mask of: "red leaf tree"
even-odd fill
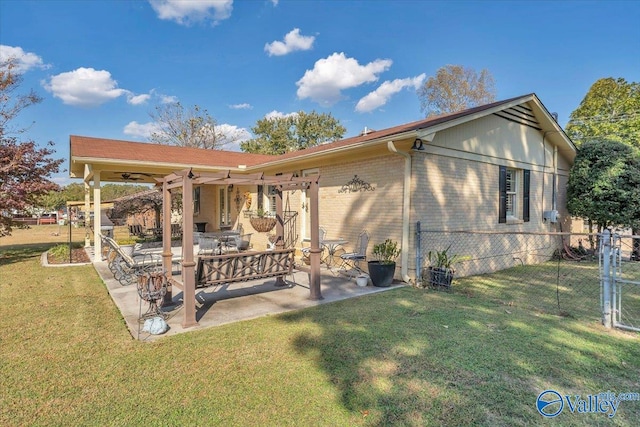
[[[59,190],[59,186],[50,180],[52,174],[59,172],[63,159],[54,159],[50,156],[56,152],[52,147],[54,142],[48,142],[45,147],[39,147],[35,141],[29,139],[21,140],[18,136],[24,134],[26,129],[14,129],[9,127],[20,112],[27,107],[42,101],[40,97],[32,91],[25,95],[19,95],[13,94],[22,82],[22,75],[18,71],[18,64],[16,58],[11,58],[0,63],[0,237],[10,232],[12,223],[11,218],[13,213],[26,211],[35,204],[37,198],[51,191]]]

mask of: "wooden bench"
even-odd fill
[[[292,274],[294,263],[294,248],[279,250],[216,255],[203,255],[198,258],[196,274],[196,287],[205,287],[219,284],[259,279],[273,277],[279,277]]]

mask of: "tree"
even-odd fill
[[[438,70],[435,76],[430,77],[417,91],[421,104],[421,111],[428,117],[441,114],[456,112],[495,101],[495,94],[494,79],[488,70],[484,69],[478,74],[475,70],[458,65],[446,65]]]
[[[258,120],[255,126],[251,129],[256,138],[243,142],[239,145],[243,151],[251,153],[268,154],[282,154],[288,152],[300,150],[318,145],[324,142],[340,140],[347,130],[330,114],[320,114],[314,111],[307,113],[301,111],[296,114],[283,117],[265,118]]]
[[[578,147],[588,140],[597,139],[604,139],[620,141],[640,148],[640,83],[633,82],[629,83],[623,78],[614,79],[610,77],[597,80],[591,87],[577,109],[572,112],[566,128],[566,133]]]
[[[33,140],[19,141],[18,135],[25,133],[26,129],[17,127],[12,130],[11,123],[23,109],[43,100],[32,91],[26,95],[18,95],[14,94],[22,82],[22,75],[17,72],[17,61],[14,57],[0,62],[0,236],[10,233],[12,222],[12,214],[28,210],[39,197],[59,188],[57,184],[50,180],[51,175],[58,172],[63,159],[54,160],[50,156],[56,151],[51,148],[54,142],[48,142],[46,147],[40,149]]]
[[[597,224],[600,230],[609,226],[618,226],[638,228],[640,224],[640,151],[630,146],[617,141],[592,139],[583,143],[579,149],[570,174],[568,182],[567,194],[568,200],[567,207],[570,214],[587,219],[591,223]]]
[[[150,113],[150,117],[153,119],[157,126],[157,130],[151,134],[150,141],[160,144],[209,149],[220,149],[227,143],[231,141],[222,134],[216,130],[216,122],[208,113],[206,109],[201,109],[198,105],[194,105],[190,110],[187,110],[178,102],[156,107],[155,113]]]

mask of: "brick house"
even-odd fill
[[[566,211],[566,183],[576,152],[575,146],[535,94],[529,94],[455,113],[422,120],[386,129],[365,132],[358,136],[278,156],[195,149],[77,136],[70,136],[70,177],[84,179],[86,186],[93,182],[95,200],[100,200],[100,182],[122,182],[135,175],[138,183],[152,183],[155,179],[185,169],[203,173],[229,171],[237,176],[262,173],[266,176],[289,174],[299,177],[319,176],[319,225],[326,229],[328,237],[341,237],[351,242],[345,246],[352,249],[361,231],[366,229],[371,237],[369,255],[374,244],[389,238],[400,243],[402,251],[395,277],[412,282],[420,266],[416,266],[415,227],[419,220],[424,228],[439,230],[463,230],[540,232],[557,231],[556,213],[568,230],[569,216]],[[242,227],[245,233],[253,232],[252,242],[255,249],[267,248],[268,234],[255,232],[250,223],[250,213],[258,208],[274,212],[276,203],[271,186],[227,182],[223,185],[195,186],[193,223],[205,231]],[[306,190],[292,190],[282,194],[284,208],[294,220],[289,236],[296,249],[305,246],[310,238],[309,195]]]

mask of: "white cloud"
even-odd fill
[[[126,94],[131,94],[128,90],[117,88],[117,82],[111,78],[111,74],[107,71],[103,70],[96,70],[92,68],[79,68],[73,71],[62,73],[51,77],[48,81],[43,81],[42,84],[45,89],[62,100],[64,104],[86,107],[91,107],[100,105]]]
[[[278,5],[279,1],[280,0],[271,0],[271,2],[275,8]]]
[[[289,117],[296,117],[300,114],[297,112],[288,113],[284,113],[274,110],[265,115],[265,119],[271,120],[272,119],[282,118]]]
[[[328,57],[317,61],[312,70],[307,70],[302,78],[295,83],[298,87],[297,96],[301,99],[309,98],[325,106],[332,105],[342,98],[341,91],[378,80],[378,75],[391,67],[392,61],[388,59],[378,59],[365,65],[360,65],[356,59],[346,57],[344,53],[334,53]]]
[[[280,56],[285,55],[294,51],[311,49],[315,38],[314,36],[302,36],[300,33],[300,29],[295,28],[284,36],[284,42],[280,41],[275,41],[266,44],[264,50],[269,53],[269,56]]]
[[[229,105],[229,108],[234,109],[240,110],[241,109],[246,109],[250,110],[254,108],[253,107],[251,104],[247,103],[240,103],[242,104],[237,104]]]
[[[132,121],[126,125],[123,130],[124,134],[131,136],[145,139],[149,139],[150,135],[160,129],[156,122],[139,123],[135,121]]]
[[[214,25],[230,17],[233,7],[233,0],[149,0],[149,2],[159,18],[163,20],[172,20],[181,25],[189,25],[194,22],[212,20]]]
[[[23,73],[32,68],[37,68],[44,69],[49,68],[49,65],[45,64],[40,56],[30,52],[26,52],[20,47],[16,47],[4,45],[0,45],[0,63],[3,63],[11,58],[15,58],[16,62],[16,66],[15,70],[20,73]]]
[[[246,128],[239,128],[235,125],[221,124],[215,127],[217,139],[224,143],[223,149],[229,151],[241,151],[239,143],[251,139],[252,137],[251,133]]]
[[[162,95],[158,95],[162,104],[169,104],[178,102],[178,98],[176,96]]]
[[[377,89],[359,100],[355,108],[356,112],[369,112],[387,103],[391,97],[405,88],[410,87],[416,89],[420,87],[426,76],[424,73],[413,78],[397,79],[390,81],[386,81],[380,85]]]
[[[146,94],[134,95],[130,92],[127,96],[127,102],[132,105],[139,105],[144,104],[151,98],[151,94]]]

